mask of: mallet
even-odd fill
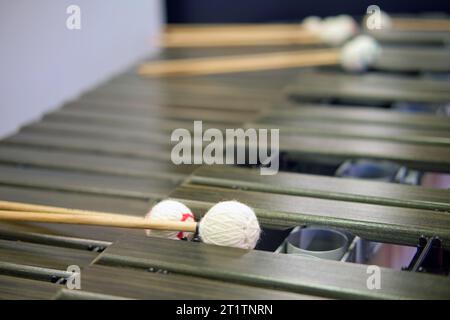
[[[380,49],[376,41],[367,35],[361,35],[345,44],[342,48],[316,49],[282,52],[233,56],[183,59],[150,62],[142,64],[139,68],[138,73],[143,76],[169,76],[192,75],[200,75],[269,70],[298,67],[307,67],[333,65],[340,65],[345,69],[351,71],[363,71],[377,58],[380,53]]]

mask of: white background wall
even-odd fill
[[[60,106],[62,102],[75,97],[84,90],[103,81],[112,75],[132,65],[142,58],[156,52],[155,37],[159,34],[162,23],[162,0],[0,0],[0,137],[11,133],[23,124],[37,119],[43,112]],[[81,9],[81,30],[68,30],[65,22],[69,16],[65,10],[71,4],[78,5]]]

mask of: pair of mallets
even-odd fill
[[[198,232],[203,242],[223,246],[229,246],[247,249],[253,249],[259,239],[260,229],[256,215],[250,207],[236,201],[230,201],[220,202],[209,209],[199,223],[195,222],[192,218],[187,221],[182,221],[181,217],[186,213],[193,217],[192,212],[183,204],[174,200],[164,200],[154,206],[145,218],[136,217],[112,213],[82,210],[5,201],[0,201],[0,221],[33,222],[67,224],[86,225],[110,227],[145,229],[158,236],[163,236],[163,231],[172,231],[188,233]]]

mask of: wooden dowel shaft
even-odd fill
[[[166,30],[160,43],[165,47],[204,47],[227,46],[236,46],[287,45],[302,44],[306,45],[315,44],[323,44],[323,40],[302,27],[301,24],[296,23],[294,24],[277,24],[231,25],[205,25],[183,26],[169,26]]]
[[[112,213],[94,211],[74,209],[58,207],[41,205],[22,203],[19,202],[5,201],[0,200],[0,210],[23,211],[28,211],[48,213],[61,214],[68,214],[87,215],[91,216],[95,215],[108,217],[109,216],[113,216],[111,217],[117,216],[121,217],[125,215],[123,215]],[[136,217],[130,217],[131,218],[138,218]]]
[[[247,32],[226,31],[210,32],[170,32],[164,34],[161,43],[165,47],[200,47],[223,46],[228,46],[277,45],[287,45],[302,44],[306,45],[317,44],[324,44],[323,40],[316,35],[308,31],[300,28],[294,31],[272,30],[266,30]]]
[[[196,232],[197,223],[193,222],[170,221],[153,219],[151,220],[141,218],[122,216],[104,216],[94,215],[94,216],[74,214],[60,214],[25,211],[8,211],[0,210],[0,220],[3,221],[38,222],[49,223],[87,225],[126,228],[146,229],[174,231]]]
[[[293,51],[264,54],[256,54],[208,58],[183,59],[168,61],[163,61],[146,63],[141,65],[138,71],[140,75],[155,76],[188,75],[198,75],[252,71],[257,71],[298,67],[329,65],[339,64],[340,54],[340,49],[324,49],[322,50],[311,50]]]
[[[409,18],[393,18],[392,21],[393,28],[398,30],[423,31],[450,31],[450,19],[431,19]]]

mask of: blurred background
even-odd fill
[[[450,1],[420,1],[402,0],[390,1],[384,0],[375,2],[362,0],[356,1],[317,0],[313,1],[285,0],[248,0],[242,1],[220,0],[53,0],[0,0],[0,38],[1,44],[0,75],[0,138],[11,135],[26,123],[38,120],[44,113],[58,108],[66,102],[75,99],[86,91],[92,89],[118,74],[136,67],[142,60],[154,57],[160,52],[159,41],[167,24],[275,23],[280,22],[298,23],[305,17],[314,15],[322,17],[333,16],[346,13],[360,20],[365,14],[368,7],[375,4],[390,14],[423,14],[437,16],[450,14]],[[414,247],[386,245],[373,263],[400,269],[417,252]],[[70,29],[66,23],[74,13],[67,9],[74,5],[79,8],[80,28]],[[437,187],[440,177],[448,185],[449,177],[441,175],[423,177],[422,185]],[[220,54],[224,53],[223,48],[214,49]],[[259,91],[256,95],[259,100],[264,100]]]
[[[307,1],[295,0],[253,0],[237,1],[215,0],[191,0],[187,1],[177,0],[166,0],[167,21],[170,23],[206,23],[253,22],[298,21],[307,16],[313,15],[322,16],[332,16],[344,13],[355,16],[364,16],[366,9],[369,5],[378,5],[382,10],[394,14],[433,12],[450,12],[450,2],[439,0],[435,1],[405,0],[392,0],[394,1],[382,0],[376,1],[370,0],[346,1],[324,0]]]
[[[15,131],[20,125],[38,118],[43,112],[56,108],[64,102],[77,96],[84,90],[98,84],[120,71],[133,66],[136,62],[157,52],[157,38],[165,23],[216,23],[298,21],[309,15],[327,16],[339,14],[343,12],[359,17],[364,15],[368,6],[375,3],[368,1],[343,1],[323,0],[309,1],[287,0],[257,0],[235,1],[213,0],[133,0],[132,5],[128,1],[118,0],[43,0],[39,1],[25,0],[0,0],[0,40],[2,44],[0,67],[1,74],[0,85],[0,138]],[[450,12],[450,1],[412,1],[404,0],[390,1],[384,0],[376,3],[381,9],[391,13]],[[65,26],[69,15],[66,11],[69,5],[78,5],[81,9],[81,30],[70,30]]]
[[[139,60],[154,53],[157,47],[151,40],[159,34],[164,21],[164,2],[157,0],[133,0],[131,6],[129,1],[117,0],[20,0],[14,1],[0,0],[0,34],[1,48],[0,71],[0,137],[10,134],[22,124],[35,120],[44,112],[58,107],[65,101],[74,98],[85,90],[100,83],[120,71],[131,66]],[[71,30],[67,28],[66,22],[70,15],[66,10],[71,5],[78,5],[81,10],[81,30]]]

